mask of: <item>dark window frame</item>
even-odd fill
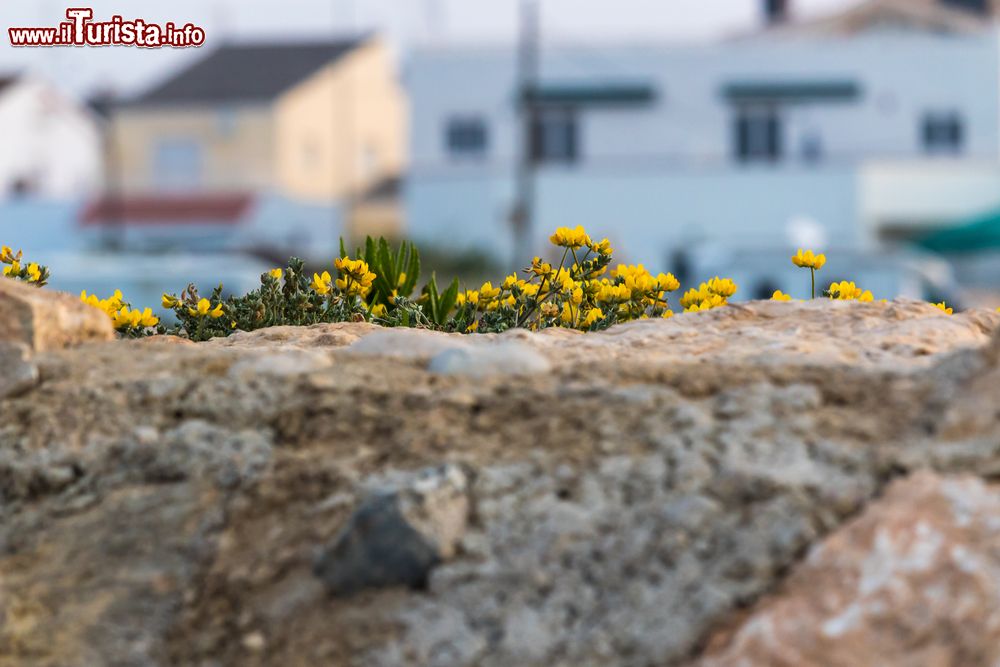
[[[531,159],[536,164],[556,164],[571,165],[577,163],[581,157],[580,110],[571,106],[548,106],[534,110],[531,125]],[[563,133],[560,137],[557,133]]]
[[[929,111],[922,115],[920,125],[920,138],[923,151],[928,154],[960,154],[964,151],[966,138],[966,125],[964,115],[957,111]]]
[[[452,158],[483,158],[488,154],[490,143],[490,133],[488,123],[484,117],[475,115],[456,115],[448,119],[445,128],[445,149]]]
[[[776,105],[736,106],[733,121],[733,155],[738,162],[746,164],[755,163],[777,163],[783,159],[785,146],[784,125],[780,108]]]

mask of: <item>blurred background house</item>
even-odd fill
[[[552,227],[581,224],[599,235],[607,235],[627,259],[669,269],[691,282],[731,269],[734,257],[762,257],[769,261],[737,264],[746,297],[764,297],[776,289],[794,290],[800,281],[782,258],[796,245],[831,249],[844,264],[841,276],[853,275],[880,293],[920,296],[953,292],[946,266],[928,257],[919,262],[921,239],[1000,206],[1000,39],[985,2],[872,0],[832,16],[797,23],[787,1],[763,0],[759,30],[715,43],[687,45],[653,44],[592,45],[522,44],[536,63],[527,73],[507,49],[472,46],[433,46],[414,52],[408,67],[413,125],[406,203],[411,235],[428,243],[487,249],[504,259],[515,252],[517,237],[511,218],[527,197],[533,216],[527,243],[537,250]],[[1000,284],[1000,272],[986,272],[978,281]]]
[[[100,184],[102,158],[98,120],[86,107],[64,94],[47,82],[30,76],[17,74],[0,75],[0,187],[0,199],[73,197],[89,191]]]
[[[223,45],[154,88],[111,110],[109,125],[106,193],[85,210],[83,221],[97,239],[127,248],[254,252],[275,258],[306,251],[318,257],[335,254],[341,237],[372,232],[400,236],[399,208],[371,210],[374,194],[398,182],[405,155],[405,104],[386,45],[378,38],[370,36],[318,42],[266,41]],[[355,221],[373,219],[371,230]]]
[[[162,290],[180,290],[189,275],[205,286],[221,283],[241,292],[291,254],[328,265],[342,236],[353,242],[368,234],[417,240],[438,276],[491,277],[541,251],[552,228],[581,224],[614,242],[620,259],[674,272],[687,284],[724,272],[741,283],[740,298],[766,297],[777,288],[804,297],[801,277],[787,259],[797,246],[826,251],[832,258],[823,279],[854,279],[879,295],[947,299],[956,305],[990,302],[1000,288],[1000,1],[967,0],[620,0],[633,10],[614,11],[599,0],[521,0],[475,7],[460,0],[300,0],[284,9],[264,0],[177,0],[176,6],[137,0],[131,6],[208,26],[208,45],[182,53],[127,49],[17,49],[27,75],[0,81],[0,242],[19,246],[57,269],[53,286],[77,291],[122,288],[134,301],[153,304]],[[714,29],[664,36],[667,26],[695,24],[699,16]],[[230,28],[224,17],[238,6],[243,27]],[[13,50],[0,42],[0,65],[15,63]],[[0,17],[28,10],[4,4]],[[570,37],[562,29],[569,22],[581,27]],[[7,23],[25,25],[25,13]]]

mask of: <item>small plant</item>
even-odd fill
[[[13,252],[11,248],[3,245],[0,249],[0,265],[3,265],[2,273],[5,277],[22,281],[41,288],[46,285],[50,276],[48,267],[32,262],[24,262],[22,251]]]
[[[803,251],[800,247],[797,254],[792,257],[792,263],[801,268],[809,268],[811,273],[811,298],[816,299],[816,272],[822,269],[826,262],[826,258],[824,254],[815,254],[810,250]]]

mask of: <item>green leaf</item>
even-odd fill
[[[457,277],[441,296],[438,304],[439,314],[434,320],[435,324],[441,325],[445,324],[451,311],[454,307],[458,297],[460,287]]]

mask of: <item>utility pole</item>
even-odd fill
[[[534,255],[533,229],[536,188],[536,161],[533,148],[534,132],[538,114],[537,95],[540,72],[540,25],[538,0],[520,0],[521,20],[517,64],[517,100],[521,132],[515,179],[515,198],[510,220],[513,235],[514,263],[527,261]]]

